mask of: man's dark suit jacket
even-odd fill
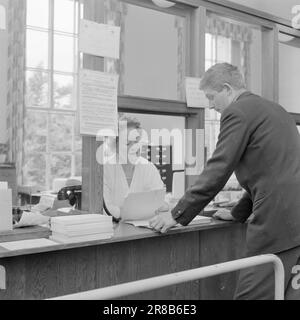
[[[300,245],[300,137],[294,120],[280,105],[264,99],[249,92],[245,92],[222,113],[219,138],[215,152],[197,181],[186,193],[172,211],[173,218],[182,225],[187,225],[215,196],[224,186],[234,170],[240,184],[246,191],[243,197],[233,209],[231,213],[236,220],[244,223],[253,212],[253,219],[248,223],[247,234],[247,244],[248,254],[277,253]]]

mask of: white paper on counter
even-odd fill
[[[8,190],[8,182],[4,181],[0,181],[0,190]]]
[[[105,24],[95,23],[97,22],[81,19],[80,23],[79,40],[79,51],[89,54],[97,56],[119,59],[120,43],[120,27]]]
[[[6,249],[11,251],[16,250],[28,249],[44,247],[50,246],[57,245],[57,243],[50,240],[43,238],[39,238],[41,239],[34,239],[22,240],[18,241],[6,242],[0,243],[0,246]]]
[[[201,78],[190,77],[186,77],[185,81],[186,89],[186,94],[187,106],[193,108],[208,108],[209,106],[209,102],[205,95],[203,91],[199,89],[200,86]]]
[[[10,231],[13,229],[12,214],[12,190],[10,189],[0,189],[0,231]]]
[[[117,105],[118,91],[118,83],[119,77],[118,75],[84,69],[80,71],[79,99],[80,113],[80,132],[82,135],[99,136],[118,136],[118,109]]]
[[[15,228],[25,227],[27,226],[46,225],[49,223],[50,217],[46,216],[43,215],[37,212],[33,212],[23,211],[20,221],[12,226]]]

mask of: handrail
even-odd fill
[[[268,263],[272,263],[274,268],[275,276],[275,300],[284,300],[284,268],[282,262],[276,255],[270,254],[265,254],[231,261],[199,268],[184,271],[150,278],[107,287],[83,292],[57,297],[48,300],[105,300],[118,298],[125,296],[156,289],[168,286],[186,282],[200,279],[251,267]]]

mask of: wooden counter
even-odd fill
[[[7,289],[0,292],[0,299],[41,299],[83,291],[185,270],[227,261],[244,257],[246,225],[214,220],[212,224],[177,228],[163,235],[145,228],[136,228],[130,225],[124,224],[115,225],[115,236],[108,240],[92,241],[73,244],[59,244],[49,247],[12,251],[0,247],[0,264],[6,268],[7,278]],[[131,299],[231,299],[236,281],[236,273],[232,273],[207,279],[165,288],[129,297]]]

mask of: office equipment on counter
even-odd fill
[[[188,226],[197,225],[208,224],[212,222],[212,218],[205,216],[201,216],[197,215],[188,225]],[[133,226],[139,227],[143,227],[147,228],[152,229],[152,228],[149,223],[149,220],[137,220],[133,221],[125,221],[125,223],[135,225]],[[171,228],[182,227],[183,227],[181,224],[177,223],[176,225]]]
[[[0,190],[0,231],[8,231],[12,230],[13,227],[12,222],[12,190],[7,188],[7,183],[2,183]]]
[[[81,208],[81,204],[82,186],[80,185],[69,185],[71,186],[66,186],[59,190],[58,194],[57,195],[57,199],[61,201],[64,200],[68,202],[71,207],[75,206],[75,208],[80,210]]]
[[[165,195],[165,190],[152,190],[152,191],[133,193],[129,193],[125,200],[123,205],[121,208],[121,217],[122,221],[131,220],[144,220],[149,219],[155,215],[155,211],[161,207],[164,203]]]
[[[97,240],[107,239],[112,237],[114,232],[113,227],[112,217],[98,214],[84,214],[80,215],[70,216],[56,217],[52,217],[50,222],[52,234],[51,239],[58,242],[69,243]]]

